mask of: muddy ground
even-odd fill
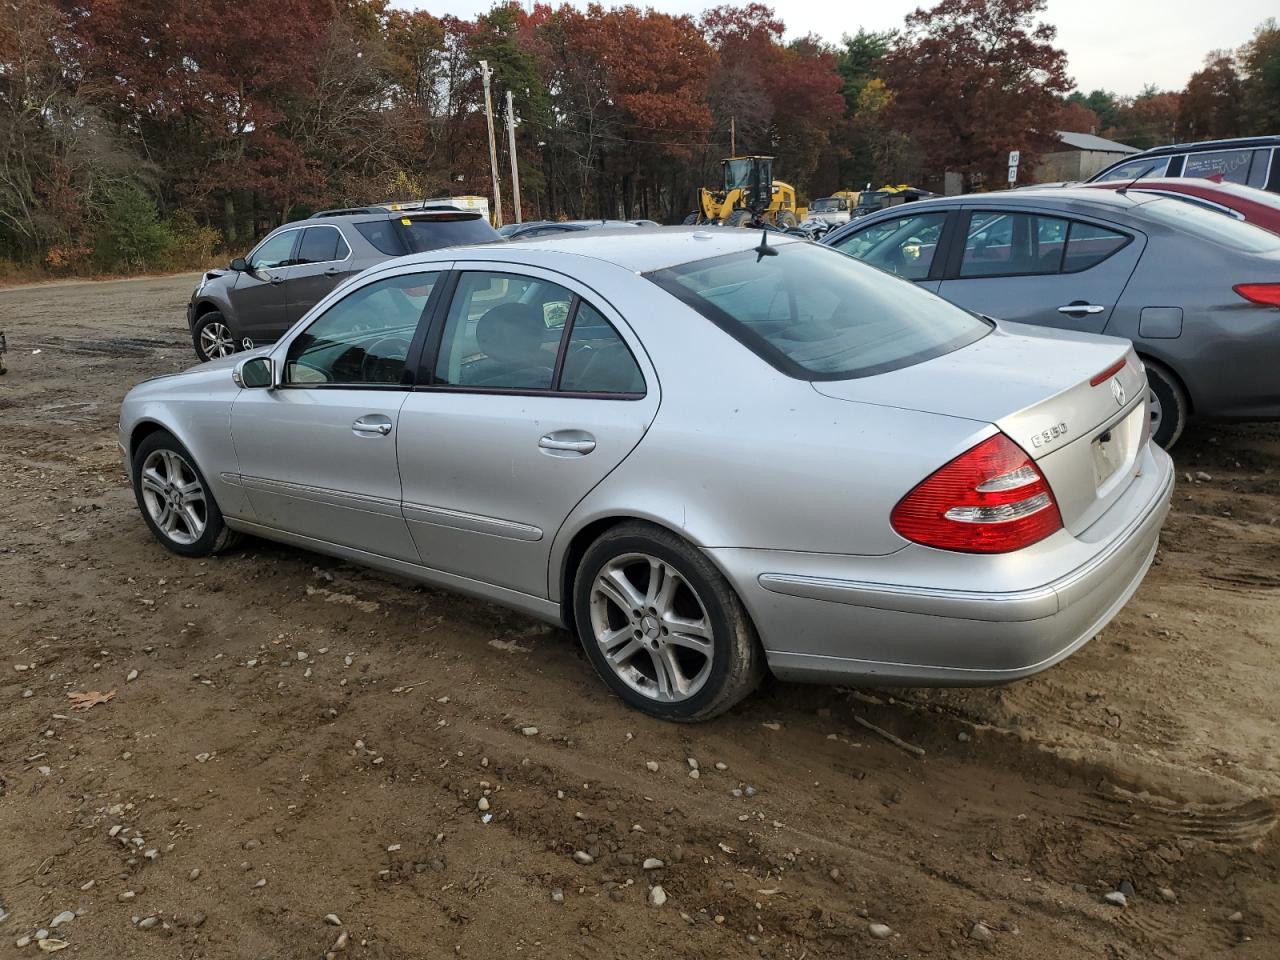
[[[692,728],[655,722],[626,709],[604,690],[570,636],[505,611],[257,540],[209,562],[179,560],[155,544],[140,519],[117,462],[117,404],[131,383],[193,362],[181,314],[193,277],[118,282],[54,284],[0,291],[0,327],[9,333],[11,370],[0,387],[0,956],[40,954],[15,943],[45,927],[69,957],[296,958],[546,957],[1007,958],[1275,958],[1280,955],[1280,858],[1275,797],[1280,781],[1280,428],[1216,424],[1192,429],[1176,450],[1180,482],[1156,567],[1118,619],[1080,653],[1037,678],[993,691],[844,690],[776,684],[716,721]],[[110,702],[73,712],[69,692],[114,691]],[[909,752],[858,725],[860,716],[925,751]],[[1122,908],[1103,897],[1131,889]],[[648,904],[655,883],[668,899]]]

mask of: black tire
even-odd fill
[[[661,719],[680,722],[697,722],[721,714],[750,694],[767,674],[764,653],[752,622],[734,590],[707,557],[683,539],[662,528],[642,522],[626,522],[608,530],[589,547],[578,568],[573,585],[574,622],[579,639],[598,674],[616,695],[630,706]],[[614,670],[596,638],[592,615],[592,597],[597,579],[608,566],[634,555],[653,557],[670,567],[702,606],[703,622],[710,627],[712,655],[702,685],[685,699],[663,700],[640,692]],[[641,649],[633,656],[647,654],[640,639]],[[656,669],[656,660],[647,661],[650,669]],[[635,624],[623,624],[623,632]]]
[[[698,225],[700,216],[696,211],[686,216],[683,221],[683,225]]]
[[[132,465],[133,483],[136,501],[145,522],[158,541],[173,553],[188,557],[205,557],[229,548],[239,541],[239,534],[228,528],[206,480],[189,451],[168,431],[158,430],[145,437],[134,453]],[[165,453],[176,454],[193,480],[198,483],[202,494],[202,508],[196,510],[197,516],[203,515],[204,525],[200,535],[188,540],[178,538],[165,530],[153,515],[148,493],[154,502],[161,496],[152,487],[144,491],[143,472],[154,455],[162,457]],[[190,525],[184,522],[180,525],[190,534]]]
[[[739,209],[733,211],[725,221],[725,226],[733,228],[745,228],[752,219],[752,215],[750,211],[745,209]]]
[[[221,312],[214,310],[202,314],[196,321],[192,328],[193,345],[198,359],[203,363],[238,351],[239,345],[230,325]],[[219,326],[226,336],[218,336],[218,342],[224,342],[227,346],[226,352],[210,352],[210,334]]]
[[[1149,387],[1152,394],[1152,418],[1153,438],[1158,445],[1167,450],[1171,449],[1177,442],[1185,428],[1189,413],[1189,405],[1184,391],[1174,376],[1159,364],[1144,359]]]
[[[779,210],[775,217],[775,224],[784,230],[798,226],[798,221],[794,212],[790,210]]]

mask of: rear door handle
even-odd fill
[[[342,272],[337,268],[331,267],[323,271],[323,275],[327,277],[333,277],[337,276]]]
[[[1095,315],[1103,312],[1106,308],[1101,305],[1085,303],[1081,301],[1058,307],[1058,312],[1067,315],[1074,316]]]
[[[389,418],[379,415],[367,415],[356,420],[352,425],[352,432],[359,436],[385,436],[390,434],[392,430],[392,424]]]
[[[554,456],[584,456],[592,452],[596,446],[595,438],[586,432],[578,430],[563,430],[542,436],[538,443],[539,448]]]
[[[283,282],[283,277],[278,274],[267,274],[267,278],[271,284],[278,284]]]

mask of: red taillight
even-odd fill
[[[1092,386],[1096,386],[1106,381],[1121,371],[1125,366],[1127,362],[1127,356],[1091,378],[1090,383]]]
[[[1233,290],[1244,299],[1260,305],[1275,307],[1280,307],[1280,283],[1245,283],[1234,285]]]
[[[897,504],[891,515],[892,526],[902,537],[927,546],[970,553],[1002,553],[1020,549],[1049,536],[1062,527],[1061,515],[1049,485],[1035,463],[1004,434],[996,434],[957,457],[920,483]]]

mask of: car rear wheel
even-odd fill
[[[142,441],[134,455],[132,472],[136,499],[145,521],[158,541],[172,552],[189,557],[207,556],[229,547],[238,539],[238,535],[227,527],[205,479],[187,449],[167,431],[155,431]]]
[[[765,673],[764,654],[746,611],[727,581],[702,553],[670,532],[645,523],[625,523],[606,532],[588,550],[577,572],[574,587],[574,610],[577,633],[592,664],[609,687],[628,704],[658,718],[686,722],[704,720],[726,711],[757,687]]]
[[[202,315],[196,322],[192,331],[195,350],[198,358],[203,362],[229,355],[237,351],[237,343],[234,335],[222,314],[217,311],[211,311]]]
[[[1180,437],[1188,418],[1188,405],[1184,391],[1173,376],[1167,370],[1149,361],[1145,361],[1148,382],[1152,437],[1158,445],[1165,449],[1171,449]]]

